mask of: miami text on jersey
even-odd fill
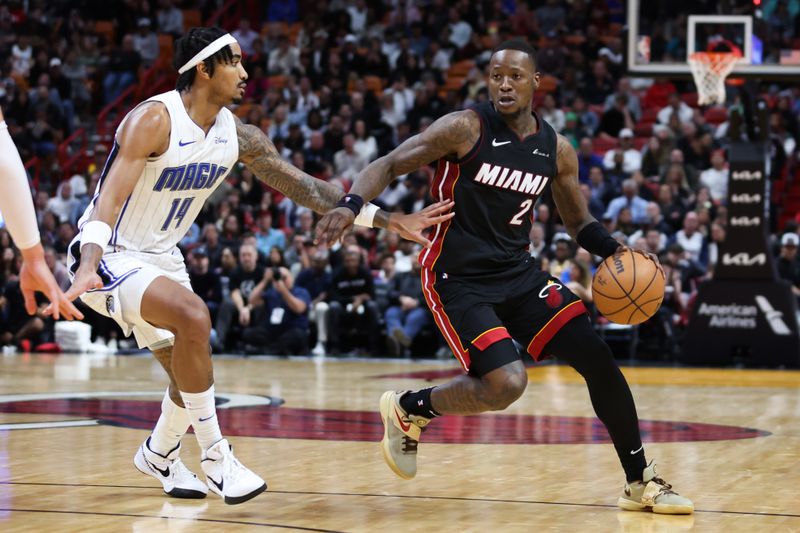
[[[503,189],[512,190],[532,196],[538,196],[544,189],[550,179],[549,177],[511,169],[499,165],[495,165],[488,163],[483,163],[476,175],[474,181]]]

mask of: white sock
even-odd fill
[[[223,438],[219,426],[218,419],[216,415],[214,392],[214,384],[208,390],[200,393],[189,393],[181,391],[181,395],[190,421],[199,444],[202,450],[206,450]]]
[[[168,387],[162,402],[162,411],[157,423],[153,431],[150,439],[149,448],[153,451],[161,455],[166,456],[179,444],[180,440],[189,428],[191,422],[185,408],[181,407],[174,403],[170,397]]]

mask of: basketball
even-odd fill
[[[598,311],[612,322],[623,324],[638,324],[650,318],[659,308],[664,297],[665,279],[655,263],[643,254],[628,250],[605,259],[598,268],[593,278],[592,287],[594,302]]]

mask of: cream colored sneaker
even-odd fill
[[[388,466],[400,477],[406,479],[411,479],[416,475],[417,467],[417,449],[422,428],[429,423],[430,419],[414,415],[408,415],[399,404],[399,398],[408,391],[386,391],[380,399],[380,412],[384,427],[384,434],[381,444],[384,458]]]
[[[644,511],[649,510],[658,514],[691,514],[695,510],[692,501],[674,492],[671,485],[667,484],[664,480],[656,476],[655,465],[652,461],[644,470],[642,481],[626,484],[621,495],[618,500],[618,506],[624,510],[633,511]]]

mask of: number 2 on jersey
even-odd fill
[[[188,197],[186,198],[177,198],[173,200],[169,213],[164,223],[161,228],[161,231],[167,231],[174,217],[176,221],[175,228],[180,226],[194,199],[194,197]]]
[[[534,203],[532,199],[525,199],[520,205],[520,211],[508,222],[512,225],[518,226],[522,224],[525,213],[531,208]]]

